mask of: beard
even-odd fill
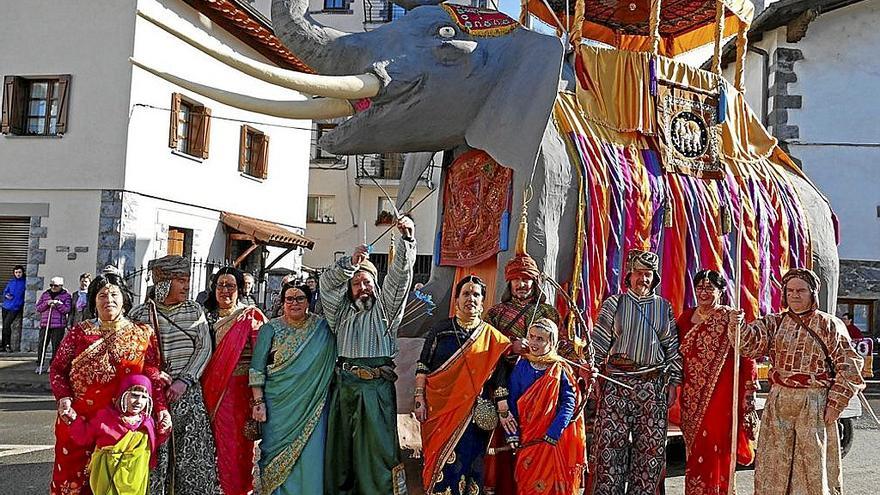
[[[372,309],[375,303],[375,297],[371,295],[359,298],[355,301],[355,305],[359,311],[368,311]]]

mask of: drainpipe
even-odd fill
[[[762,70],[761,103],[761,123],[766,128],[768,124],[769,90],[769,69],[770,57],[768,52],[752,44],[748,44],[747,51],[759,54],[763,58]]]

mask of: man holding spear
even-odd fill
[[[729,339],[735,344],[738,340],[743,357],[768,356],[772,365],[770,376],[771,389],[763,414],[758,440],[755,474],[755,493],[763,495],[812,494],[819,495],[840,494],[842,490],[840,443],[836,421],[853,396],[866,386],[860,372],[864,362],[853,348],[845,326],[836,316],[817,310],[820,280],[813,271],[798,268],[791,270],[782,277],[783,312],[766,315],[746,326],[738,336],[738,326],[729,327]]]

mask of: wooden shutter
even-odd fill
[[[258,162],[259,164],[258,169],[259,177],[266,180],[268,176],[268,160],[269,140],[269,136],[261,133],[259,144],[260,144],[259,148],[255,148],[258,152]]]
[[[208,158],[208,152],[210,128],[211,112],[207,107],[201,106],[195,106],[192,111],[192,118],[189,135],[190,139],[189,154],[203,158]]]
[[[181,95],[178,93],[173,93],[171,101],[169,134],[169,142],[168,146],[171,148],[176,149],[178,145],[178,123],[181,100]]]
[[[24,121],[23,117],[25,101],[27,97],[27,85],[25,79],[17,76],[5,76],[4,81],[2,108],[2,122],[0,122],[0,133],[19,135],[24,134]]]
[[[239,157],[238,168],[239,172],[245,172],[247,169],[247,155],[246,151],[247,143],[248,125],[242,125],[240,131],[240,140]]]
[[[60,75],[58,81],[58,91],[57,100],[59,105],[56,126],[56,134],[61,135],[65,134],[67,128],[69,100],[69,89],[71,77],[70,75]]]
[[[27,266],[30,221],[30,217],[0,217],[0,279],[4,285],[12,275],[13,267],[19,264],[23,266]]]

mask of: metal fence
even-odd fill
[[[191,262],[190,294],[189,292],[190,299],[195,300],[201,292],[209,289],[211,277],[214,273],[222,267],[231,265],[231,263],[219,260],[205,259],[192,259]],[[146,298],[148,289],[153,283],[150,276],[150,270],[145,266],[135,271],[126,274],[125,279],[129,288],[133,293],[136,304],[144,302]]]

